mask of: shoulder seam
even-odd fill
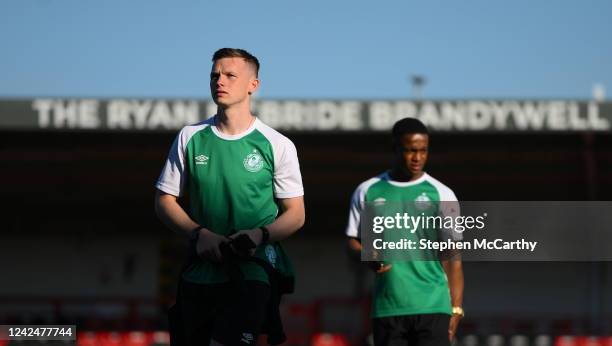
[[[446,200],[442,199],[443,194],[445,196],[449,195],[454,197],[456,200],[456,196],[453,190],[451,189],[443,183],[438,180],[430,175],[427,175],[426,179],[425,180],[434,186],[440,195],[441,200],[444,201]]]

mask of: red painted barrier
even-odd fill
[[[313,337],[311,346],[348,346],[350,345],[347,339],[344,335],[340,334],[323,333],[319,333],[314,335]]]

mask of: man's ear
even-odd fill
[[[256,78],[250,81],[250,83],[248,93],[250,95],[257,91],[259,87],[260,82],[258,78],[257,80]]]

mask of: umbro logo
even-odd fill
[[[204,155],[199,155],[195,157],[195,163],[196,165],[201,164],[199,165],[204,165],[208,164],[209,158],[208,156]]]
[[[247,344],[251,344],[254,338],[252,334],[250,333],[242,333],[242,337],[241,341]]]

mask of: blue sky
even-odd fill
[[[257,55],[262,64],[260,98],[350,99],[404,98],[413,96],[408,77],[414,73],[428,78],[422,96],[428,98],[590,98],[593,83],[601,83],[612,93],[612,0],[570,1],[561,0],[465,1],[332,1],[196,1],[116,0],[94,1],[72,0],[1,0],[0,5],[0,97],[146,97],[209,98],[208,77],[211,54],[219,47],[242,47]]]

